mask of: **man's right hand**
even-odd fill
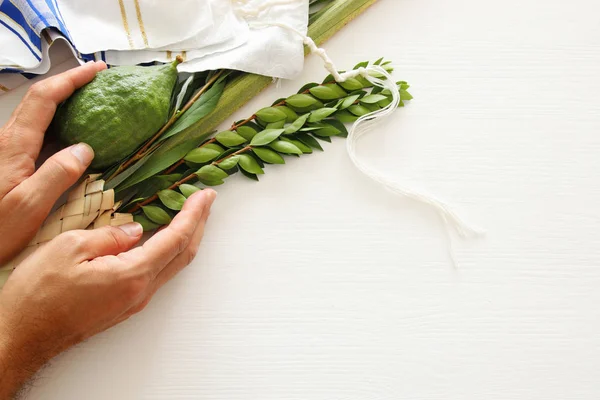
[[[212,189],[204,189],[188,198],[182,210],[169,225],[150,238],[144,245],[132,248],[142,237],[142,228],[137,222],[119,227],[106,227],[94,230],[72,231],[63,233],[39,249],[17,267],[0,293],[0,399],[7,398],[50,358],[93,335],[111,327],[143,309],[157,290],[193,260],[200,244],[207,218],[216,194]]]

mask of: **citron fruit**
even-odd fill
[[[94,148],[95,156],[91,165],[92,169],[101,170],[121,161],[134,152],[147,140],[160,130],[169,118],[171,96],[178,79],[177,66],[182,60],[178,58],[174,63],[155,66],[118,66],[99,72],[92,81],[76,91],[73,95],[59,106],[51,126],[61,142],[67,145],[83,142]]]

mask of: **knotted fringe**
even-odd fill
[[[440,217],[444,225],[449,247],[449,256],[454,267],[458,268],[458,262],[455,255],[452,231],[453,230],[462,238],[482,236],[485,232],[469,225],[454,212],[447,204],[433,196],[407,187],[386,177],[366,164],[357,157],[356,151],[359,138],[385,118],[391,115],[398,107],[401,101],[400,93],[391,75],[383,67],[376,65],[371,65],[342,73],[339,73],[333,62],[329,57],[324,49],[318,47],[312,39],[301,32],[283,23],[270,22],[268,23],[252,23],[253,26],[260,27],[276,26],[292,32],[302,37],[305,45],[310,49],[311,53],[315,54],[323,60],[325,69],[333,76],[336,82],[343,82],[351,78],[361,76],[368,80],[374,85],[390,91],[392,95],[392,101],[388,106],[360,117],[354,123],[349,132],[346,144],[348,156],[357,169],[365,175],[389,191],[396,195],[405,197],[431,207]]]

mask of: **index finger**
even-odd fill
[[[16,145],[19,152],[33,150],[36,154],[31,155],[36,157],[43,142],[44,135],[53,118],[59,104],[66,100],[79,88],[92,81],[98,72],[106,68],[106,64],[102,62],[89,62],[89,63],[35,83],[30,88],[19,105],[13,113],[7,127],[13,127],[12,132],[15,136],[11,142]]]
[[[193,238],[197,228],[201,222],[203,213],[208,211],[207,204],[210,204],[216,195],[214,191],[209,189],[205,189],[189,197],[185,202],[183,208],[168,226],[156,234],[151,238],[142,246],[130,251],[130,257],[134,259],[139,263],[148,266],[151,271],[153,277],[155,277],[176,257],[186,249]]]

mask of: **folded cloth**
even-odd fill
[[[97,0],[56,0],[74,46],[79,51],[86,54],[109,50],[137,50],[164,47],[196,36],[200,38],[213,28],[213,18],[210,2],[203,0],[179,0],[175,1],[153,0],[104,0],[100,7]],[[203,47],[204,43],[198,43],[198,47]]]
[[[170,62],[179,54],[185,61],[204,57],[219,52],[227,51],[238,47],[247,42],[249,37],[249,28],[247,22],[235,14],[230,2],[221,0],[210,0],[213,13],[212,27],[206,32],[180,42],[161,48],[155,49],[124,51],[106,51],[103,56],[105,61],[111,65],[123,65],[140,64],[150,62]]]
[[[309,0],[180,0],[173,2],[149,0],[0,0],[0,94],[19,85],[25,80],[47,72],[50,67],[48,48],[57,40],[66,40],[80,63],[102,59],[111,66],[169,62],[179,54],[186,60],[180,67],[182,71],[193,72],[215,69],[233,69],[285,79],[293,78],[301,71],[304,51],[301,38],[280,27],[264,27],[270,21],[284,23],[303,33],[307,32]],[[257,21],[263,24],[259,27],[252,24]]]

